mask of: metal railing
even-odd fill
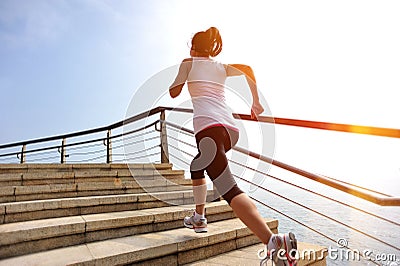
[[[0,163],[14,159],[18,159],[17,163],[40,162],[47,162],[56,159],[58,163],[78,163],[99,161],[105,163],[128,162],[151,157],[153,162],[157,162],[155,155],[159,158],[160,163],[169,163],[171,159],[187,165],[191,164],[181,156],[176,155],[176,151],[191,158],[193,154],[172,144],[167,140],[172,140],[196,151],[193,139],[193,131],[166,120],[166,111],[185,113],[192,113],[192,109],[164,107],[158,107],[108,126],[79,132],[2,145],[0,145]],[[272,165],[326,186],[378,205],[387,206],[400,206],[400,198],[364,188],[329,177],[316,174],[237,146],[233,147],[233,151],[255,159],[263,163]],[[373,135],[394,138],[400,138],[400,129],[393,129],[330,123],[269,117],[263,116],[253,119],[248,115],[234,114],[236,119],[316,129]],[[244,169],[284,184],[327,201],[334,203],[390,225],[398,229],[400,223],[380,215],[329,196],[277,177],[234,160],[229,160],[234,164]],[[290,203],[343,227],[353,231],[394,250],[400,251],[400,247],[361,229],[322,212],[309,207],[305,204],[289,198],[263,186],[256,182],[248,180],[242,176],[235,174],[235,178]],[[249,195],[258,203],[289,219],[331,241],[335,241],[334,237],[322,232],[297,218],[293,217],[266,203],[262,199]],[[130,125],[156,115],[160,115],[146,125],[115,134],[115,132],[127,125]],[[118,153],[123,147],[144,143],[149,143],[148,147]],[[168,133],[173,131],[188,135],[188,140],[175,137]],[[86,155],[85,159],[78,157]]]
[[[317,182],[342,191],[363,199],[379,204],[394,206],[399,206],[399,199],[372,190],[364,189],[368,192],[382,195],[377,199],[372,195],[361,190],[360,187],[330,178],[314,174],[267,157],[236,146],[231,149],[237,152],[252,157],[265,163],[274,165],[293,173],[308,178]],[[234,178],[238,181],[242,181],[261,190],[261,193],[267,193],[284,201],[295,205],[298,209],[302,209],[315,215],[319,220],[323,219],[333,223],[337,226],[354,232],[372,241],[392,250],[396,252],[400,252],[400,246],[396,243],[383,239],[367,229],[363,229],[360,225],[356,226],[347,221],[343,221],[339,218],[335,217],[327,210],[321,211],[311,207],[307,203],[303,203],[281,194],[261,185],[262,182],[255,182],[247,179],[240,175],[233,173]],[[356,206],[290,182],[254,168],[229,158],[230,163],[234,164],[270,179],[274,180],[322,199],[336,204],[344,208],[366,216],[367,220],[374,219],[382,224],[375,223],[376,226],[391,225],[397,232],[400,226],[399,222]],[[313,232],[333,243],[339,244],[338,238],[314,226],[309,222],[303,222],[294,215],[290,215],[267,203],[255,195],[249,193],[249,197],[259,204]],[[198,149],[194,144],[180,138],[168,134],[168,138],[186,147],[184,149],[172,144],[169,145],[171,149],[170,156],[176,160],[186,165],[186,170],[190,165],[190,161],[185,160],[182,154],[187,156],[187,158],[193,158]],[[167,121],[161,121],[167,125],[168,130],[172,130],[193,137],[194,132],[191,130]],[[357,255],[364,259],[366,263],[381,265],[378,257],[366,252],[361,252]],[[347,244],[339,247],[347,250],[347,254],[355,254],[355,252],[361,250]],[[396,253],[387,253],[387,258],[396,259]],[[187,150],[192,149],[192,154]],[[181,155],[175,155],[176,151]]]
[[[78,160],[77,162],[91,162],[101,158],[105,163],[112,163],[120,160],[113,160],[113,151],[118,148],[111,145],[123,140],[127,140],[130,136],[138,132],[143,131],[151,127],[155,127],[158,122],[158,120],[143,127],[123,133],[112,135],[112,131],[123,128],[125,126],[156,114],[160,114],[160,119],[165,119],[165,108],[158,107],[113,124],[108,126],[72,133],[49,137],[0,145],[0,151],[15,149],[9,152],[4,152],[0,154],[0,163],[2,163],[7,159],[14,157],[18,158],[19,163],[27,163],[27,156],[40,155],[53,152],[53,156],[42,158],[38,160],[33,159],[31,162],[43,162],[52,159],[59,158],[59,163],[75,162],[69,160],[72,155],[79,155],[79,153],[68,153],[73,150],[96,147],[99,148],[97,151],[92,149],[82,153],[86,155],[103,153],[105,154],[84,160]],[[166,144],[162,142],[161,149],[161,162],[168,162],[168,156],[165,150]],[[67,145],[68,140],[82,137],[89,139],[82,141],[76,141]],[[165,128],[161,125],[161,132],[159,137],[163,142],[165,139]],[[32,145],[42,145],[38,148],[29,149],[27,148]],[[103,134],[105,137],[98,137],[98,134]],[[54,155],[54,151],[58,151],[58,156]],[[56,140],[59,144],[53,144]],[[114,154],[114,156],[118,155],[121,156],[121,154]],[[102,148],[101,143],[104,147]],[[19,148],[19,150],[14,150]]]
[[[58,151],[58,155],[53,155],[35,160],[34,157],[31,162],[44,161],[51,159],[59,158],[59,163],[64,163],[71,162],[75,163],[84,162],[92,162],[101,159],[104,163],[121,162],[125,159],[114,159],[112,157],[136,155],[160,148],[160,163],[169,163],[169,157],[166,125],[170,125],[188,133],[193,134],[192,130],[182,128],[177,126],[170,122],[166,121],[165,111],[170,111],[184,113],[192,113],[193,109],[165,107],[157,107],[108,126],[72,133],[50,137],[31,140],[8,144],[0,145],[0,151],[12,148],[19,148],[19,151],[6,152],[0,154],[0,161],[5,158],[17,157],[20,163],[26,163],[29,156],[50,154],[54,150]],[[400,206],[400,198],[389,195],[361,187],[328,177],[312,173],[266,156],[237,146],[232,148],[243,154],[273,165],[291,172],[336,189],[382,206]],[[400,129],[395,129],[363,126],[312,121],[261,116],[256,119],[252,119],[250,115],[238,114],[233,114],[236,119],[251,121],[257,121],[263,123],[273,123],[283,125],[343,132],[363,134],[396,138],[400,138]],[[128,153],[127,152],[117,153],[113,151],[128,145],[133,145],[135,142],[125,143],[112,147],[117,143],[135,137],[133,134],[143,131],[154,126],[159,133],[159,136],[147,137],[138,141],[137,143],[144,141],[151,141],[159,138],[160,142],[148,148]],[[147,125],[130,131],[112,135],[113,130],[120,129],[125,126],[152,116],[159,114],[159,119]],[[79,158],[80,155],[90,155],[90,153],[97,156],[86,159],[69,160],[73,155]],[[78,137],[85,137],[90,139],[67,144],[67,140]],[[157,151],[151,154],[146,153],[142,157],[138,155],[132,159],[142,158],[148,156],[157,156]],[[28,150],[27,146],[41,143],[44,147],[36,148]],[[90,149],[85,152],[74,152],[75,150],[97,147],[97,150]],[[53,142],[57,141],[61,144],[55,145],[46,145],[45,143]],[[106,137],[89,137],[100,133],[104,134]],[[136,137],[143,136],[151,132],[142,132],[141,135],[136,135]],[[103,148],[98,143],[103,143]],[[157,123],[161,125],[157,129]]]

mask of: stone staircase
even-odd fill
[[[256,249],[260,245],[258,240],[235,215],[225,201],[214,202],[206,204],[206,212],[209,223],[209,232],[205,234],[197,234],[191,230],[183,227],[181,220],[193,210],[193,197],[191,189],[191,181],[184,178],[184,171],[173,170],[171,164],[138,164],[132,165],[116,164],[5,164],[0,166],[0,265],[182,265],[186,264],[207,265],[223,265],[225,260],[230,265],[258,265]],[[324,257],[319,261],[303,259],[300,265],[323,265],[325,261]],[[278,220],[265,219],[272,231],[277,232]],[[248,255],[236,258],[234,263],[229,263],[235,255],[229,252],[241,252]],[[213,195],[213,191],[209,191],[210,200]],[[320,251],[324,248],[318,247]]]

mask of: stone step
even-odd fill
[[[261,244],[256,244],[219,255],[209,258],[192,263],[186,264],[188,266],[216,266],[225,265],[229,266],[233,265],[260,266],[260,259],[258,259],[258,251],[265,247]],[[327,248],[321,246],[304,243],[300,242],[298,245],[298,253],[299,255],[298,266],[312,265],[313,266],[325,266],[326,264]],[[272,266],[272,262],[268,260],[267,265]]]
[[[0,259],[63,247],[120,237],[131,235],[154,232],[183,227],[182,221],[184,217],[191,214],[194,205],[185,205],[181,206],[176,206],[142,210],[106,213],[38,220],[0,225]],[[235,216],[232,210],[225,201],[221,202],[209,203],[206,206],[207,217],[209,222],[230,219]]]
[[[120,179],[122,181],[129,181],[140,178],[141,179],[183,179],[185,174],[183,170],[179,170],[163,169],[159,170],[155,169],[135,169],[131,171],[128,169],[103,171],[96,169],[89,170],[85,169],[83,171],[79,169],[72,171],[59,172],[49,171],[41,171],[21,173],[0,173],[0,187],[11,186],[37,185],[54,184],[70,184],[86,182],[111,182],[116,179]]]
[[[187,179],[166,179],[162,178],[152,179],[139,179],[128,181],[123,181],[118,178],[116,178],[107,182],[82,182],[67,184],[30,185],[22,186],[12,186],[0,187],[0,203],[47,199],[52,199],[70,197],[95,196],[102,195],[123,194],[127,194],[149,192],[158,192],[191,189],[191,180]]]
[[[149,193],[123,194],[99,196],[81,197],[54,199],[4,203],[0,203],[0,224],[33,220],[40,219],[52,218],[90,214],[123,211],[140,210],[142,209],[164,207],[174,204],[179,205],[193,204],[193,194],[191,190],[185,190],[181,191],[159,192]],[[211,189],[208,193],[208,201],[213,200],[214,193]]]
[[[40,172],[66,172],[96,170],[106,171],[115,170],[146,170],[150,169],[157,170],[171,170],[173,165],[168,163],[152,164],[153,163],[145,164],[121,164],[117,163],[105,164],[98,163],[82,164],[30,164],[0,164],[0,173],[17,173]]]
[[[121,265],[137,263],[144,265],[181,265],[203,259],[260,242],[241,221],[237,219],[223,220],[208,224],[209,233],[197,234],[192,230],[185,228],[174,229],[166,231],[149,233],[105,240],[70,247],[62,248],[5,259],[0,261],[0,265],[117,265]],[[266,219],[268,225],[272,227],[273,231],[276,231],[277,220]]]

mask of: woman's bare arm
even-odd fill
[[[228,76],[236,76],[245,75],[248,84],[252,95],[253,101],[252,108],[252,117],[255,118],[255,116],[261,114],[264,110],[259,101],[259,97],[257,88],[256,79],[253,71],[251,67],[247,65],[241,64],[228,64],[230,65],[226,65],[227,75]]]
[[[188,76],[188,74],[191,68],[191,64],[192,60],[191,58],[186,58],[188,59],[184,59],[180,65],[178,74],[173,83],[169,88],[169,92],[171,97],[174,98],[178,96],[179,96],[186,81]]]
[[[185,83],[181,84],[180,84],[173,87],[170,87],[169,92],[171,97],[174,98],[175,98],[180,95],[180,94]]]

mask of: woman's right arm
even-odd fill
[[[186,81],[188,77],[189,72],[191,68],[191,64],[192,60],[191,58],[187,58],[189,59],[184,59],[180,65],[178,74],[177,75],[174,82],[173,82],[169,88],[169,92],[171,97],[174,98],[178,96],[179,96]]]

